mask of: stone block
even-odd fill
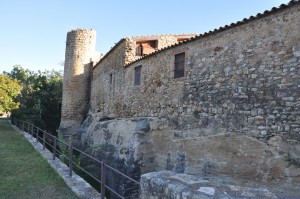
[[[256,116],[254,119],[255,121],[256,126],[257,125],[264,124],[265,122],[265,121],[264,117],[260,116]]]
[[[264,188],[245,187],[237,185],[230,184],[226,184],[215,181],[188,175],[186,174],[177,174],[173,172],[169,171],[161,171],[144,174],[141,178],[141,199],[155,199],[170,198],[193,199],[204,199],[227,198],[235,199],[242,198],[256,198],[273,199],[278,198],[268,190]]]

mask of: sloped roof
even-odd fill
[[[99,61],[100,62],[97,62],[93,68],[93,69],[97,67],[101,62],[101,60],[104,60],[110,53],[114,51],[114,49],[120,45],[121,43],[127,39],[132,38],[135,40],[142,39],[146,39],[152,37],[169,36],[176,36],[174,37],[178,36],[179,37],[184,36],[182,37],[187,36],[191,36],[198,35],[200,34],[192,33],[184,33],[182,34],[162,34],[146,35],[132,36],[128,36],[121,39],[102,57]]]
[[[135,40],[146,38],[156,38],[162,36],[167,36],[182,37],[188,37],[192,36],[199,35],[199,33],[183,33],[181,34],[161,34],[145,35],[134,36],[126,37],[127,38],[133,38]]]
[[[117,42],[103,57],[98,61],[100,62],[97,62],[93,68],[94,69],[107,57],[110,53],[114,51],[115,48],[119,46],[122,42],[126,40],[127,39],[123,38]]]
[[[134,63],[152,56],[163,51],[167,50],[186,43],[207,37],[208,36],[218,33],[222,31],[230,29],[250,22],[256,20],[270,15],[276,12],[283,10],[292,6],[300,3],[300,0],[292,0],[287,4],[282,4],[278,7],[273,7],[272,9],[264,11],[263,13],[259,13],[255,16],[250,16],[249,18],[245,18],[242,20],[235,23],[231,23],[230,25],[226,25],[217,29],[215,29],[212,31],[206,32],[197,36],[193,37],[185,41],[177,43],[153,52],[147,55],[145,55],[125,65],[124,67],[127,67]]]

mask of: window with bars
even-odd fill
[[[182,76],[184,76],[184,72],[185,58],[185,54],[184,52],[182,53],[176,54],[175,56],[174,71],[174,78],[184,77]]]
[[[141,67],[143,66],[139,65],[141,66],[138,66],[134,68],[135,70],[135,74],[134,85],[140,85],[141,83]]]

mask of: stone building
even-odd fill
[[[61,129],[72,128],[72,133],[76,131],[85,149],[98,144],[110,146],[110,156],[127,165],[131,162],[138,175],[152,171],[165,170],[196,175],[200,174],[227,175],[237,179],[249,179],[262,182],[287,184],[285,188],[300,183],[300,81],[300,5],[299,1],[291,1],[290,3],[240,21],[203,34],[153,35],[122,38],[102,59],[95,51],[95,31],[80,29],[69,32],[67,38]],[[93,154],[105,154],[94,149],[93,148]]]

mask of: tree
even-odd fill
[[[21,103],[20,108],[12,112],[12,116],[18,119],[25,120],[34,124],[39,127],[55,134],[60,122],[61,111],[62,89],[62,73],[55,71],[40,71],[36,72],[25,69],[20,66],[14,66],[13,70],[9,73],[5,73],[13,78],[18,79],[21,83],[23,87],[21,96],[18,97],[18,101]]]
[[[10,112],[15,109],[19,108],[20,103],[19,102],[15,102],[15,98],[21,93],[22,87],[19,81],[8,76],[9,75],[4,74],[0,74],[0,112],[6,113]]]

